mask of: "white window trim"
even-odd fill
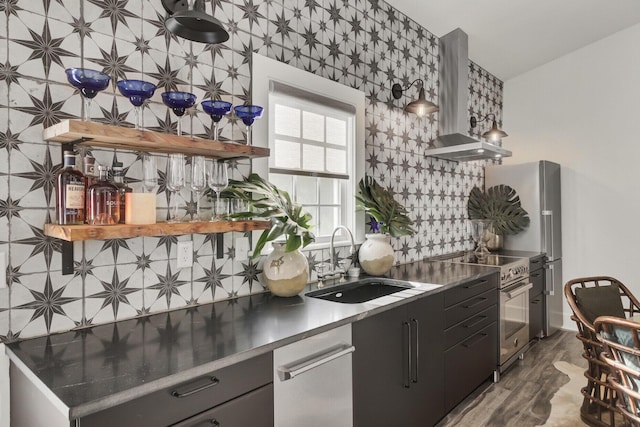
[[[354,155],[348,169],[356,172],[350,181],[355,195],[357,191],[357,184],[365,174],[365,93],[355,89],[255,53],[252,54],[252,101],[254,105],[269,106],[269,81],[276,81],[343,102],[355,106],[355,138]],[[350,228],[357,243],[363,243],[365,235],[365,217],[363,212],[356,212],[356,200],[346,200],[345,210],[353,212],[353,224]],[[254,146],[268,147],[268,138],[269,112],[266,108],[262,118],[253,123],[252,138]],[[269,158],[260,158],[252,160],[252,171],[266,178],[269,172]],[[307,246],[306,250],[321,249],[327,244],[314,244]],[[340,242],[340,246],[349,239],[347,235]]]

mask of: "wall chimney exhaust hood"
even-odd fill
[[[509,157],[513,154],[508,150],[491,143],[477,140],[469,135],[470,123],[468,113],[469,81],[468,35],[458,28],[440,38],[439,97],[439,130],[438,137],[434,142],[434,148],[425,149],[425,155],[455,161],[468,161]]]

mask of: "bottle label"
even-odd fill
[[[84,209],[85,205],[85,189],[84,185],[74,184],[66,184],[66,192],[65,209]]]

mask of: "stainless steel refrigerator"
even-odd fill
[[[486,166],[485,171],[485,188],[500,184],[506,184],[515,189],[521,201],[523,207],[529,214],[531,222],[529,228],[515,235],[508,235],[504,237],[504,248],[513,250],[534,251],[545,252],[547,257],[545,268],[546,281],[545,288],[545,335],[551,335],[561,327],[563,322],[562,242],[561,234],[561,168],[559,164],[544,160],[537,162],[509,165]]]

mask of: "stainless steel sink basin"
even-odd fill
[[[390,279],[368,278],[359,281],[332,287],[325,289],[320,289],[306,293],[306,296],[337,302],[350,304],[361,303],[408,289],[413,287]]]

